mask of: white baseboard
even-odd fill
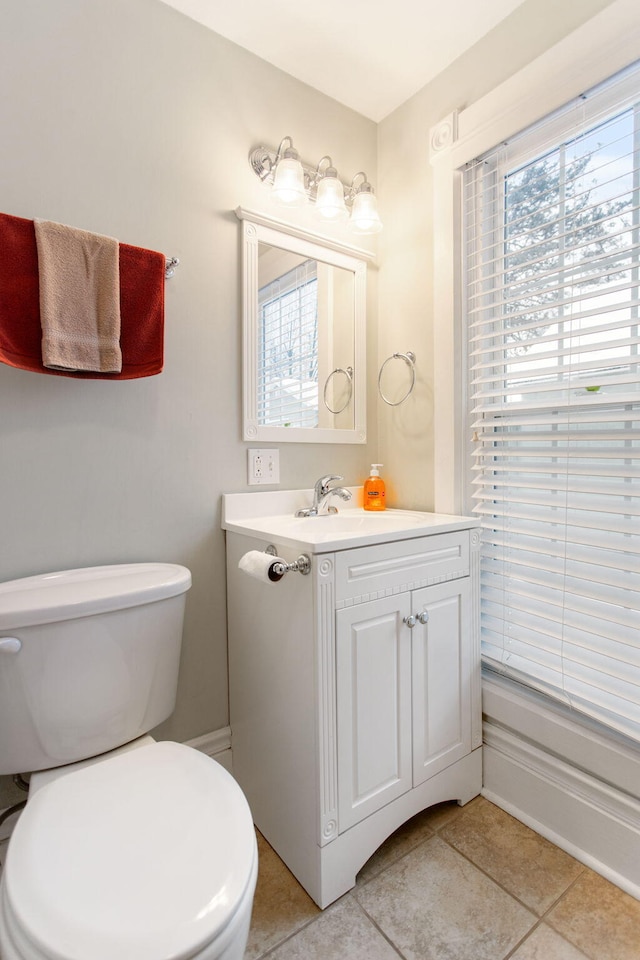
[[[484,717],[483,795],[522,822],[636,898],[640,898],[640,799],[576,763],[573,754],[558,756],[561,737],[548,743],[554,712],[540,705],[537,735],[547,743],[532,742],[533,726],[524,731],[503,725],[508,712],[511,725],[514,721],[513,693],[508,693],[503,712],[500,693],[495,685],[485,700],[493,715]],[[602,746],[595,737],[592,746],[594,766],[598,770],[600,763],[597,755]],[[557,716],[565,737],[569,736],[569,722],[566,717]],[[533,716],[530,699],[520,716]],[[575,738],[586,736],[584,729],[576,722]]]
[[[232,765],[231,738],[231,728],[227,726],[188,741],[186,741],[186,745],[199,750],[216,760],[232,774]]]

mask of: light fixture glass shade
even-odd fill
[[[316,214],[323,219],[335,222],[347,219],[349,215],[344,198],[344,189],[342,184],[336,176],[323,176],[318,185],[316,199]]]
[[[354,198],[352,208],[350,222],[350,228],[355,232],[362,235],[367,234],[374,234],[382,231],[382,223],[379,216],[377,208],[377,200],[371,189],[358,192]]]
[[[303,167],[299,160],[295,157],[285,157],[277,163],[271,194],[274,200],[279,203],[290,206],[300,206],[306,201],[306,195]]]

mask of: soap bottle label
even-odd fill
[[[379,511],[385,509],[385,484],[379,477],[370,478],[365,482],[364,495],[364,501],[363,505],[365,510],[370,510]]]

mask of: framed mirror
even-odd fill
[[[366,263],[373,255],[239,208],[236,212],[243,225],[243,438],[250,441],[287,442],[365,443],[366,435]]]

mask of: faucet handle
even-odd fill
[[[318,480],[316,486],[319,491],[321,495],[323,495],[328,492],[330,484],[335,481],[339,481],[343,480],[343,477],[339,475],[328,475],[323,477]]]

